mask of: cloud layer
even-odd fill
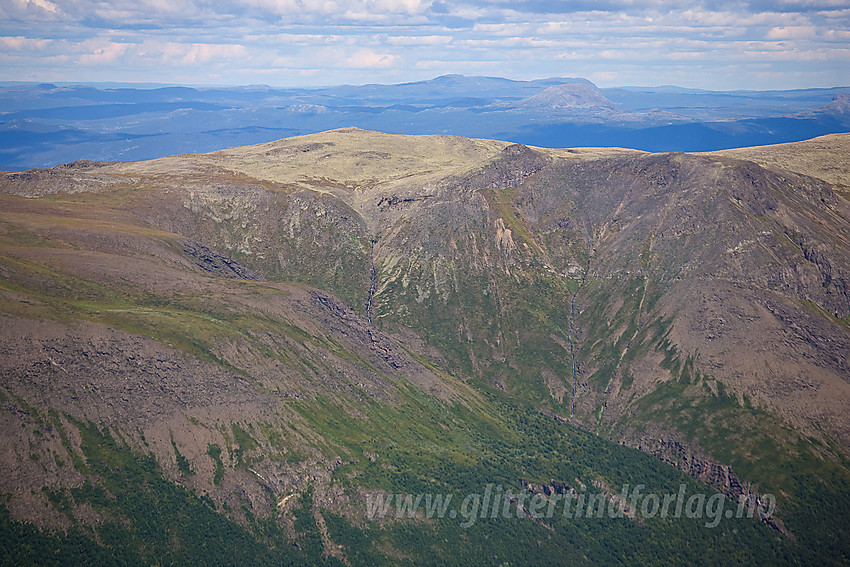
[[[551,76],[584,76],[604,86],[673,84],[713,89],[756,89],[844,85],[850,75],[850,8],[845,0],[715,1],[689,3],[658,0],[499,1],[375,0],[0,0],[0,80],[71,81],[110,81],[217,84],[317,85],[418,80],[446,73],[494,75],[523,79]]]

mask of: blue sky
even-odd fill
[[[535,0],[227,0],[0,0],[0,81],[109,81],[233,85],[262,84],[289,86],[407,82],[453,73],[527,79],[556,76],[588,78],[600,86],[673,84],[708,89],[778,89],[850,85],[850,0],[707,1],[681,2],[658,0],[549,1]]]

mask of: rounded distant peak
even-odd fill
[[[844,113],[850,112],[850,93],[842,92],[834,95],[833,100],[824,107],[826,109],[833,112]]]
[[[434,82],[448,82],[453,81],[462,80],[466,78],[464,75],[458,74],[444,74],[433,79]]]
[[[597,87],[591,83],[578,82],[550,86],[539,93],[520,101],[517,106],[530,108],[551,109],[578,108],[612,107],[613,103],[599,91]]]

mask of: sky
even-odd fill
[[[785,89],[850,85],[850,0],[711,0],[683,2],[662,0],[460,0],[0,0],[0,81],[158,83],[196,85],[228,85],[315,86],[376,83],[390,84],[428,79],[445,74],[483,75],[522,79],[554,77],[586,77],[601,87],[675,85],[716,90],[751,89]]]

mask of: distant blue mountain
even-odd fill
[[[702,151],[800,140],[828,133],[850,131],[850,116],[845,99],[850,88],[755,92],[747,91],[716,92],[670,86],[599,89],[585,78],[554,78],[520,82],[504,78],[446,75],[429,80],[391,85],[345,85],[317,88],[273,88],[265,85],[229,88],[11,83],[0,85],[0,169],[13,170],[50,166],[80,159],[105,160],[138,160],[179,153],[203,152],[347,126],[409,134],[435,133],[501,139],[538,146],[621,146],[653,151]]]

